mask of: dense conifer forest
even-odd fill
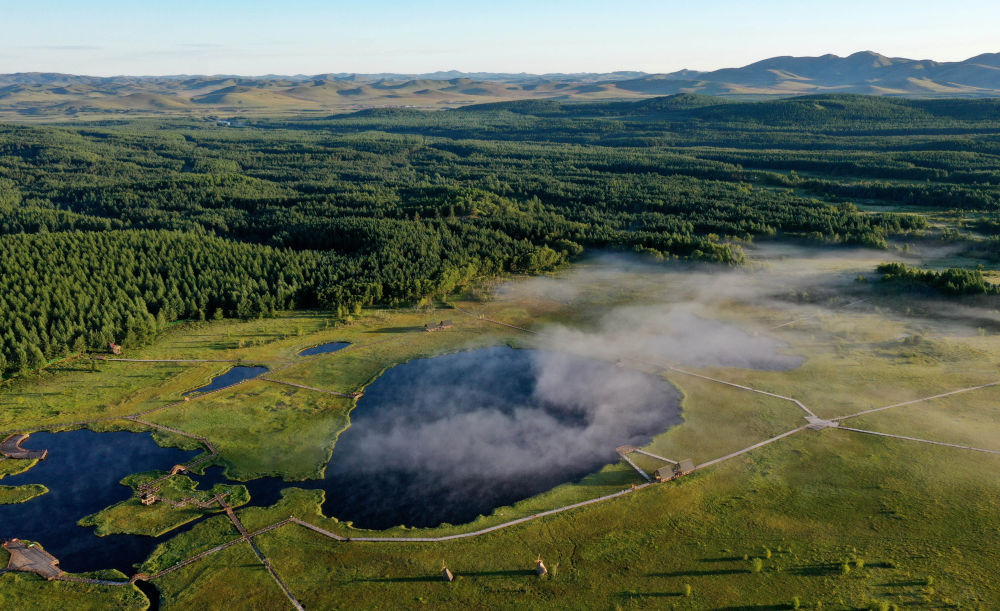
[[[15,374],[67,354],[105,347],[110,340],[139,345],[169,321],[223,316],[252,318],[290,307],[322,307],[346,316],[369,304],[397,305],[449,292],[477,277],[551,270],[589,249],[604,248],[728,264],[743,263],[742,242],[777,239],[885,248],[888,236],[925,228],[926,220],[911,210],[959,209],[977,211],[985,228],[997,223],[1000,189],[1000,103],[992,100],[911,101],[857,96],[817,96],[781,101],[738,103],[710,97],[681,95],[629,103],[573,104],[534,102],[491,104],[450,111],[377,109],[335,117],[246,121],[244,127],[224,127],[211,120],[152,119],[38,126],[0,124],[0,373]]]

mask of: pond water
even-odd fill
[[[679,421],[679,393],[663,379],[601,361],[551,352],[495,347],[412,361],[392,368],[370,385],[351,416],[352,424],[339,438],[325,477],[326,513],[367,528],[384,528],[396,525],[435,526],[443,522],[458,524],[584,476],[618,460],[615,448],[621,444],[643,445]]]
[[[205,393],[219,390],[246,380],[258,377],[268,371],[268,367],[258,366],[235,366],[226,372],[212,379],[208,385],[183,393],[183,395],[189,395],[195,393]]]
[[[254,505],[277,502],[281,489],[291,486],[326,490],[325,513],[364,528],[382,529],[402,524],[410,526],[435,526],[444,522],[459,524],[594,472],[618,459],[614,448],[622,444],[643,445],[679,421],[679,393],[663,379],[601,361],[548,352],[497,347],[416,360],[389,369],[370,386],[351,415],[352,425],[340,435],[323,480],[291,483],[270,477],[246,483]],[[218,469],[203,479],[202,488],[225,481]]]
[[[28,449],[49,449],[48,458],[26,472],[0,481],[2,485],[43,484],[51,491],[26,503],[0,506],[0,541],[15,537],[36,540],[58,559],[63,570],[71,572],[116,568],[130,575],[134,572],[133,564],[144,560],[160,540],[155,538],[124,535],[94,536],[93,529],[76,526],[79,519],[130,497],[132,491],[118,482],[131,473],[169,468],[199,453],[160,447],[153,440],[151,435],[125,432],[103,433],[80,430],[60,433],[34,433],[23,445]]]
[[[303,357],[335,352],[347,347],[351,344],[347,342],[331,342],[323,344],[310,348],[306,349],[298,353],[298,355]]]

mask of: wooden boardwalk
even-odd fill
[[[672,366],[667,365],[667,369],[686,375],[703,379],[717,383],[760,394],[780,399],[794,403],[810,417],[817,418],[813,412],[797,399],[761,390],[727,381],[688,371]]]
[[[936,441],[894,434],[841,426],[837,429],[872,435],[923,443],[979,452],[1000,455],[1000,451],[969,446],[945,442]]]
[[[322,389],[288,381],[280,380],[265,376],[260,376],[258,379],[274,383],[290,386],[312,391],[348,398],[352,398],[352,394],[343,393],[336,391]]]
[[[653,478],[636,464],[627,454],[619,454],[620,458],[628,464],[635,470],[647,481],[652,481]]]
[[[242,538],[248,542],[253,551],[289,600],[298,611],[304,611],[304,607],[301,604],[295,597],[254,541],[252,536],[246,529],[230,505],[220,496],[216,494],[216,500],[224,509],[230,520],[241,534]]]
[[[636,453],[642,454],[649,457],[663,461],[669,464],[675,465],[679,465],[679,462],[658,455],[635,447],[632,451]]]
[[[736,457],[784,438],[807,429],[809,425],[803,425],[801,427],[791,430],[748,447],[696,466],[695,469],[699,470]]]
[[[931,396],[908,401],[885,406],[866,410],[844,416],[833,418],[834,421],[841,421],[854,418],[865,415],[890,409],[919,403],[973,391],[992,387],[1000,385],[1000,381],[993,382],[973,387],[964,388]]]
[[[134,362],[157,363],[240,363],[240,360],[225,360],[221,359],[217,360],[213,359],[145,359],[123,358],[104,358],[101,360],[112,362]]]

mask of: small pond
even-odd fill
[[[93,529],[76,526],[79,519],[130,497],[133,491],[119,483],[122,478],[133,473],[159,469],[164,470],[191,459],[197,452],[160,447],[153,440],[151,435],[125,432],[103,433],[81,430],[61,433],[34,433],[23,445],[28,449],[49,449],[49,456],[27,472],[0,480],[2,485],[43,484],[51,491],[26,503],[0,506],[0,540],[19,537],[38,541],[60,561],[60,565],[65,571],[78,572],[117,567],[130,576],[134,571],[132,565],[144,560],[160,540],[155,538],[125,535],[95,536]]]
[[[235,366],[226,372],[212,379],[208,385],[183,393],[183,395],[189,395],[195,393],[205,393],[219,390],[246,380],[258,377],[268,371],[268,367],[258,366]]]
[[[351,344],[347,342],[330,342],[306,349],[298,353],[298,356],[304,357],[335,352],[344,349]]]
[[[443,522],[459,524],[591,473],[618,460],[615,448],[621,444],[643,445],[679,421],[679,393],[663,379],[601,361],[552,352],[495,347],[412,361],[392,368],[370,385],[353,413],[351,426],[340,436],[326,473],[326,513],[364,528],[384,528],[398,525],[435,526]]]

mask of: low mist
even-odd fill
[[[328,472],[328,513],[363,526],[381,528],[396,525],[432,526],[443,522],[458,523],[582,477],[617,459],[616,445],[642,445],[680,421],[677,391],[662,377],[637,371],[631,365],[745,368],[780,371],[798,367],[803,360],[778,339],[777,327],[865,302],[872,294],[856,277],[889,257],[883,251],[803,249],[778,246],[753,250],[755,264],[741,269],[647,262],[633,257],[607,256],[592,259],[557,276],[520,279],[497,288],[497,299],[558,302],[558,322],[536,322],[536,334],[522,337],[526,349],[490,348],[419,360],[392,368],[371,386],[352,416],[352,425],[339,439]],[[749,318],[737,315],[740,308],[765,308]]]

